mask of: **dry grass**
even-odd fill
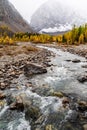
[[[35,47],[30,45],[26,46],[23,46],[22,48],[28,51],[37,51],[39,50]]]
[[[32,45],[26,44],[25,45],[21,44],[22,45],[17,45],[13,46],[15,45],[11,46],[8,45],[4,46],[4,44],[0,49],[0,57],[4,55],[15,56],[19,54],[25,53],[26,54],[32,53],[37,51],[40,50]]]

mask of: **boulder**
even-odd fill
[[[87,65],[82,65],[82,68],[87,68]]]
[[[40,110],[38,107],[33,106],[30,106],[26,109],[25,114],[25,118],[28,120],[33,119],[31,120],[36,121],[40,116],[41,115]]]
[[[78,109],[83,112],[87,110],[87,102],[83,101],[79,101],[78,104]]]
[[[76,59],[72,60],[73,63],[77,63],[82,62],[78,59]]]
[[[78,75],[77,80],[82,83],[87,82],[87,75],[85,73],[84,75],[79,76]]]
[[[31,64],[26,64],[24,67],[24,74],[27,76],[31,76],[36,74],[40,74],[47,73],[47,69],[42,66],[38,65],[39,64],[29,63]]]
[[[22,98],[19,96],[17,98],[16,96],[16,101],[11,104],[10,107],[11,110],[18,110],[23,111],[24,110],[24,106]]]

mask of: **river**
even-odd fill
[[[57,130],[58,127],[58,130],[81,130],[83,129],[79,126],[81,125],[76,124],[77,128],[72,125],[72,129],[71,127],[64,129],[66,128],[61,127],[61,124],[65,122],[65,126],[66,124],[66,119],[73,115],[73,111],[69,108],[63,109],[62,101],[63,99],[56,97],[52,96],[48,96],[48,93],[51,92],[56,91],[60,91],[64,93],[71,94],[75,94],[80,96],[81,97],[87,98],[87,82],[83,83],[78,82],[77,77],[78,76],[87,72],[86,68],[82,68],[82,65],[87,65],[87,62],[85,58],[72,54],[68,52],[65,52],[59,49],[54,48],[52,47],[38,46],[38,47],[47,49],[48,50],[52,51],[55,55],[55,57],[51,57],[51,63],[50,61],[51,67],[48,67],[47,70],[48,71],[46,74],[38,75],[35,76],[30,79],[29,79],[36,88],[34,92],[33,93],[32,88],[24,88],[26,87],[22,85],[22,82],[28,80],[26,77],[22,76],[19,77],[19,81],[21,84],[20,88],[19,90],[13,89],[9,90],[14,94],[12,95],[17,95],[24,94],[26,98],[24,99],[26,100],[30,99],[33,101],[33,105],[37,107],[39,107],[40,110],[45,119],[44,119],[43,123],[42,123],[37,127],[32,128],[31,123],[32,125],[31,120],[26,120],[25,117],[25,110],[24,112],[10,111],[8,106],[5,104],[3,108],[1,108],[0,115],[0,130],[35,130],[43,130],[44,123],[53,125],[57,128],[53,129],[45,129],[48,130]],[[78,59],[82,62],[76,63],[74,63],[71,61],[75,59]],[[54,122],[50,120],[52,119],[49,118],[53,118]],[[58,114],[58,117],[57,115],[55,114]]]

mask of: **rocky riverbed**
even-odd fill
[[[71,54],[67,52],[66,48],[61,51],[60,47],[56,49],[55,47],[45,47],[40,45],[36,47],[35,45],[28,43],[18,43],[18,45],[9,47],[10,46],[1,46],[0,49],[0,86],[0,130],[87,130],[87,81],[86,76],[87,72],[85,67],[86,65],[86,58],[84,58]]]

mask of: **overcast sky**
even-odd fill
[[[36,9],[37,11],[38,7],[46,1],[48,0],[10,0],[8,0],[12,3],[13,3],[16,8],[28,22],[29,22],[32,15],[35,11]],[[56,0],[56,1],[60,1],[64,3],[65,4],[66,3],[70,5],[71,6],[76,7],[74,8],[79,8],[80,11],[83,11],[83,13],[87,12],[87,8],[86,10],[87,6],[87,0]],[[49,0],[49,1],[53,1],[55,0]]]
[[[35,11],[35,10],[39,9],[37,8],[41,6],[40,5],[44,3],[44,2],[48,0],[8,0],[12,3],[13,3],[16,8],[22,15],[26,20],[30,21],[30,19],[32,15]]]

